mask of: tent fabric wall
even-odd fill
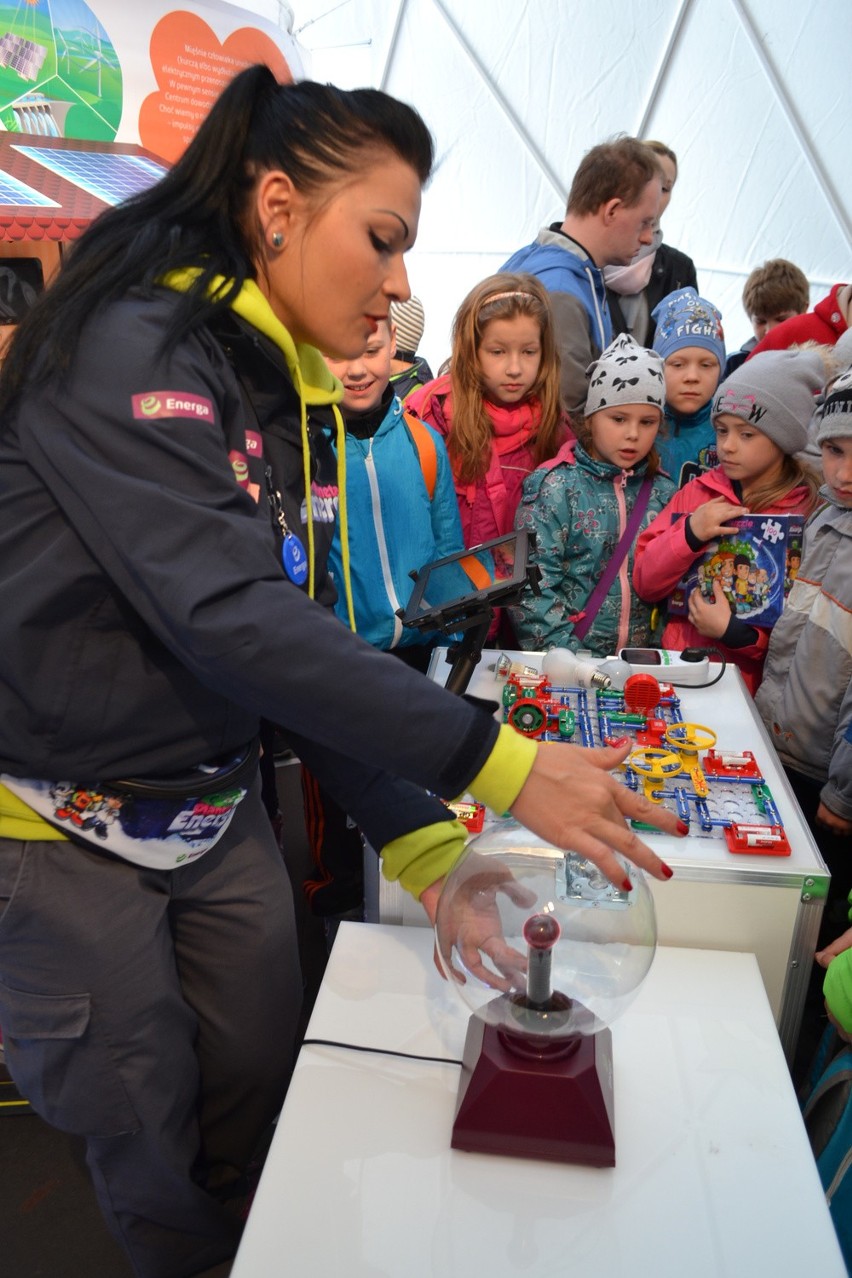
[[[701,291],[722,310],[729,348],[734,349],[751,333],[739,299],[747,272],[770,257],[789,257],[807,273],[815,302],[834,282],[852,280],[852,168],[844,136],[852,119],[852,83],[847,64],[852,42],[852,4],[843,0],[595,0],[291,0],[293,33],[308,52],[312,76],[350,87],[360,84],[378,85],[419,108],[437,142],[438,167],[424,200],[418,243],[408,258],[412,287],[425,303],[427,326],[423,349],[435,367],[447,355],[452,314],[465,291],[550,222],[561,219],[572,174],[587,148],[619,132],[661,138],[679,154],[679,181],[664,220],[665,239],[695,258]],[[248,7],[287,22],[290,14],[275,0],[257,0]]]

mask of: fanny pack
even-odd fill
[[[48,823],[72,839],[105,849],[134,864],[154,869],[172,869],[198,858],[211,849],[226,831],[237,808],[256,777],[260,744],[255,741],[221,763],[202,765],[187,772],[159,778],[126,778],[86,786],[71,782],[2,776],[2,783]]]

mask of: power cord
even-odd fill
[[[680,654],[681,660],[698,662],[705,657],[709,658],[713,654],[718,655],[721,660],[721,667],[718,674],[712,679],[701,685],[683,683],[679,683],[672,679],[666,678],[664,681],[676,687],[708,688],[719,682],[724,675],[728,663],[722,650],[715,646],[691,647],[683,650]]]
[[[462,1060],[409,1053],[391,1049],[361,1045],[319,1038],[305,1038],[300,1046],[326,1046],[367,1053],[393,1056],[402,1058],[427,1062],[454,1065],[460,1067],[464,1064]]]

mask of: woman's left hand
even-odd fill
[[[452,954],[454,947],[465,969],[488,986],[505,992],[525,988],[526,956],[506,943],[502,929],[497,895],[502,892],[520,907],[531,907],[535,901],[535,895],[521,885],[507,868],[494,859],[471,851],[467,855],[453,899],[445,904],[438,923],[435,963],[442,972],[438,951],[443,959],[443,968],[461,984],[467,982],[464,973],[453,963]],[[432,922],[436,923],[437,903],[442,883],[431,885],[420,898]]]
[[[714,601],[710,601],[704,598],[699,589],[694,589],[689,596],[688,611],[689,620],[698,632],[704,637],[719,639],[725,634],[731,619],[731,611],[730,604],[718,579],[714,579],[713,584]]]

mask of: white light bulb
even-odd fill
[[[611,679],[605,674],[601,674],[593,663],[581,659],[569,649],[556,647],[545,654],[542,665],[542,672],[554,686],[567,686],[604,689],[611,687]]]
[[[630,677],[633,672],[629,663],[618,658],[614,658],[603,661],[599,667],[599,672],[606,675],[610,678],[613,689],[619,691],[623,690],[626,679]]]

